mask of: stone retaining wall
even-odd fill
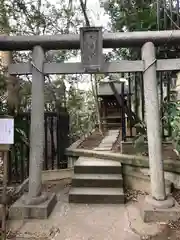
[[[126,186],[134,188],[138,190],[149,191],[150,187],[149,166],[149,162],[147,157],[132,155],[128,155],[119,153],[105,152],[107,153],[97,151],[80,149],[74,149],[73,151],[69,149],[68,148],[66,154],[70,157],[72,157],[77,159],[79,156],[94,157],[105,159],[108,159],[121,162],[123,167],[123,173],[125,181]],[[180,189],[180,161],[174,160],[164,160],[165,179],[174,185],[174,187]],[[170,189],[170,185],[167,181],[168,187],[167,185],[167,189]]]
[[[123,176],[124,186],[131,189],[138,190],[145,192],[149,194],[151,193],[150,178],[150,177],[146,171],[144,174],[141,170],[143,169],[138,167],[134,167],[127,165],[123,164]],[[167,175],[165,178],[166,193],[168,194],[171,193],[172,189],[172,185],[175,183],[173,177],[169,178]],[[143,170],[147,169],[146,170],[148,171],[149,169],[148,168],[144,168]],[[180,177],[179,175],[179,179],[180,181]],[[180,185],[179,186],[180,188]]]
[[[80,156],[97,158],[108,159],[116,161],[120,161],[123,167],[123,175],[125,187],[143,191],[150,193],[150,185],[149,166],[149,162],[148,157],[140,156],[136,155],[136,150],[133,145],[133,142],[127,141],[129,142],[121,142],[121,149],[122,153],[114,153],[110,151],[105,151],[102,149],[95,148],[94,150],[77,149],[78,142],[73,144],[73,145],[65,151],[67,155],[69,160],[69,167],[73,170],[74,163],[78,158]],[[166,188],[166,192],[170,194],[173,183],[174,187],[180,189],[180,161],[176,160],[178,159],[176,155],[172,150],[172,142],[163,142],[163,154],[165,175],[166,183],[165,181]],[[146,150],[148,150],[148,144],[145,145]]]
[[[173,150],[172,143],[170,142],[163,142],[162,145],[163,158],[166,159],[168,155],[169,160],[170,159],[179,160],[179,159],[176,154]],[[138,152],[138,150],[134,147],[134,143],[131,141],[126,141],[128,142],[121,141],[121,153],[124,154],[137,154]],[[147,152],[148,152],[148,145],[146,142],[144,145],[144,151]]]

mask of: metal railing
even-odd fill
[[[45,112],[44,119],[45,140],[44,153],[43,170],[63,169],[67,167],[67,158],[65,154],[65,150],[69,145],[69,137],[68,139],[69,131],[69,116],[67,112],[62,112],[58,113],[54,112]],[[8,170],[9,178],[9,183],[16,182],[16,183],[23,182],[29,175],[29,145],[20,140],[15,142],[15,144],[9,153],[9,172]],[[17,117],[21,119],[21,123],[25,125],[26,134],[29,140],[30,122],[30,112],[26,113],[20,113]]]

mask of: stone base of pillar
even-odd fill
[[[31,198],[27,195],[23,195],[23,203],[26,205],[38,205],[48,200],[48,194],[46,193],[42,193],[40,196]]]
[[[143,217],[143,221],[147,223],[150,222],[162,222],[175,221],[179,219],[180,217],[180,206],[173,198],[169,196],[166,200],[162,201],[158,201],[154,199],[150,196],[147,196],[144,201],[143,206],[142,204],[140,208],[142,219]]]
[[[47,199],[44,201],[38,204],[38,202],[35,204],[29,202],[27,203],[29,204],[25,203],[25,199],[28,199],[27,194],[25,194],[20,198],[10,207],[9,212],[9,218],[10,220],[31,219],[47,219],[48,217],[51,213],[54,208],[55,204],[56,206],[57,200],[56,195],[53,193],[47,193],[49,194],[43,193],[42,196],[47,196]]]
[[[168,196],[167,199],[163,200],[164,201],[154,199],[152,196],[148,195],[147,197],[146,195],[145,201],[149,204],[155,208],[162,209],[172,208],[175,204],[175,201],[173,197],[172,196]]]

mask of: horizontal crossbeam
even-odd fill
[[[99,73],[113,73],[138,72],[142,72],[145,70],[144,67],[144,62],[141,60],[133,61],[129,61],[123,60],[119,62],[108,62],[104,63]],[[45,63],[44,66],[43,72],[45,75],[50,74],[81,74],[86,73],[82,64],[80,63]],[[163,60],[157,60],[156,64],[157,70],[158,71],[167,71],[180,70],[180,59],[167,59]],[[32,69],[34,66],[30,63],[18,63],[16,64],[11,64],[8,69],[10,75],[27,75],[32,74]]]
[[[45,50],[66,49],[80,49],[80,34],[60,34],[58,35],[52,35],[30,36],[0,36],[0,50],[10,51],[21,50],[31,50],[34,46],[38,45],[42,46]],[[180,44],[180,30],[173,30],[171,31],[151,31],[131,32],[103,33],[103,48],[110,48],[131,47],[141,47],[145,43],[151,41],[157,46],[165,44]]]
[[[80,74],[85,73],[84,66],[80,63],[45,63],[44,66],[44,74]],[[134,71],[138,72],[142,71],[143,67],[143,62],[141,61],[122,61],[118,63],[114,62],[115,63],[106,63],[102,66],[101,73],[105,73],[130,72]],[[16,75],[32,74],[32,68],[33,67],[31,63],[19,63],[17,64],[11,64],[9,67],[9,74]]]

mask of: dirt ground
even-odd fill
[[[167,224],[162,223],[156,224],[147,224],[143,223],[139,215],[138,209],[146,193],[143,193],[139,191],[125,190],[126,204],[124,205],[107,205],[69,204],[68,201],[68,194],[71,183],[71,179],[64,179],[66,180],[46,182],[43,186],[44,191],[53,192],[57,193],[58,202],[54,210],[48,220],[43,220],[9,221],[9,228],[8,239],[27,240],[39,239],[44,240],[116,240],[141,240],[145,239],[154,240],[180,240],[180,220],[175,222],[170,222]],[[91,136],[86,139],[78,148],[92,149],[98,146],[104,137],[98,132],[94,132]],[[173,196],[180,205],[180,190],[173,190]],[[117,142],[113,146],[113,151],[120,151],[119,146],[120,137]]]
[[[106,134],[106,132],[104,136],[102,136],[102,135],[98,130],[94,132],[91,135],[79,145],[78,148],[88,149],[92,150],[94,148],[98,147],[102,140]]]
[[[81,143],[78,148],[82,148],[92,150],[94,148],[98,147],[104,137],[97,131],[95,132]],[[173,146],[168,146],[168,150],[166,147],[163,152],[163,157],[164,155],[165,159],[172,160],[179,160],[179,159],[173,149]],[[112,151],[117,153],[121,151],[120,146],[121,140],[122,138],[122,134],[120,129],[119,135],[116,141],[112,146]],[[148,156],[148,153],[146,152],[141,152],[143,153],[138,153],[138,155],[141,154],[143,156]],[[128,153],[131,154],[131,152]]]
[[[87,149],[92,150],[94,148],[98,147],[101,142],[103,139],[107,134],[107,132],[104,133],[104,136],[102,136],[102,135],[98,130],[94,132],[93,131],[92,135],[91,135],[82,142],[78,147],[79,148]],[[117,151],[117,153],[120,149],[119,146],[120,144],[119,139],[120,141],[121,133],[120,136],[118,139],[119,140],[115,142],[112,147],[113,149],[113,151]]]
[[[154,240],[180,240],[179,222],[171,222],[168,224],[161,223],[157,224],[146,224],[142,222],[138,209],[146,193],[143,193],[139,191],[125,190],[126,203],[125,205],[83,204],[68,204],[68,195],[71,179],[66,179],[61,181],[56,181],[46,182],[43,186],[44,190],[51,192],[55,192],[57,194],[58,202],[53,212],[47,220],[36,220],[14,221],[10,221],[8,225],[9,227],[8,239],[27,240],[35,240],[39,239],[44,240],[120,240],[141,240],[145,239]],[[180,191],[175,191],[174,195],[179,202],[180,200]]]

